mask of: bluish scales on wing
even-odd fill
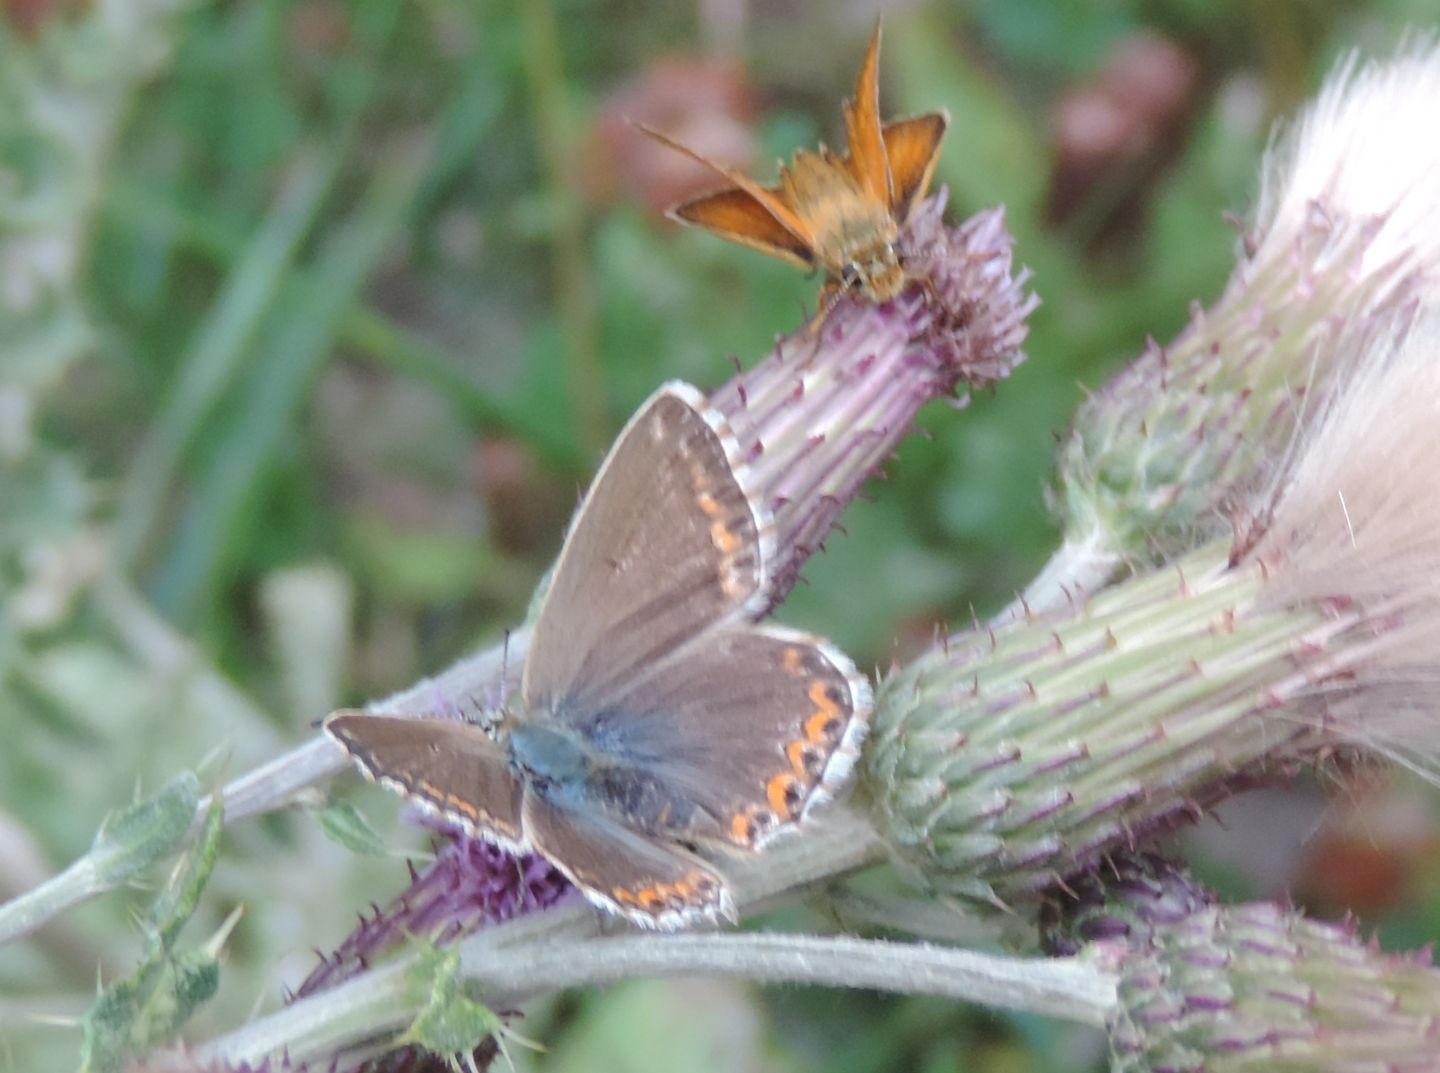
[[[690,831],[698,810],[693,801],[647,769],[656,757],[627,751],[621,723],[596,717],[584,728],[559,727],[531,722],[517,722],[511,729],[508,741],[510,763],[542,797],[553,805],[579,812],[600,811],[646,833],[684,834]]]

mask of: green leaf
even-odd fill
[[[155,794],[112,816],[104,823],[93,844],[91,853],[97,875],[105,887],[119,886],[167,856],[184,840],[194,819],[199,800],[199,782],[192,772],[184,772]]]
[[[220,798],[215,795],[206,816],[200,840],[177,865],[167,886],[156,899],[151,915],[157,941],[166,951],[171,948],[178,933],[193,913],[216,862],[223,829],[223,810]]]
[[[170,1042],[189,1017],[217,991],[219,979],[218,951],[210,948],[175,950],[177,935],[193,913],[214,866],[223,829],[221,805],[217,796],[208,811],[200,841],[178,862],[164,890],[157,897],[149,915],[147,950],[132,975],[106,986],[82,1021],[82,1072],[107,1073],[124,1069],[129,1058]],[[144,828],[138,806],[123,817],[125,829]],[[186,830],[194,813],[193,803],[187,817]]]
[[[422,955],[408,974],[411,985],[424,999],[424,1007],[402,1038],[402,1042],[417,1044],[438,1055],[450,1057],[471,1053],[501,1025],[500,1019],[485,1007],[464,995],[459,982],[459,952],[453,949],[443,951],[430,944],[424,944]]]
[[[384,842],[359,811],[349,804],[338,804],[318,810],[317,817],[322,832],[334,842],[357,854],[371,856],[381,855],[384,851]]]
[[[421,1011],[407,1031],[397,1041],[397,1045],[413,1044],[452,1062],[469,1055],[493,1036],[502,1050],[507,1039],[534,1048],[538,1045],[506,1029],[504,1019],[465,993],[460,982],[460,959],[458,951],[452,949],[443,951],[431,944],[421,944],[421,955],[406,975],[412,994],[422,1006]]]

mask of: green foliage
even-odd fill
[[[381,837],[355,807],[347,803],[326,806],[315,814],[321,829],[326,835],[351,852],[370,855],[378,855],[384,852],[384,843]]]
[[[511,1065],[507,1043],[513,1041],[532,1047],[533,1043],[508,1030],[504,1018],[465,995],[459,976],[459,954],[453,950],[443,951],[429,944],[422,944],[423,953],[406,975],[420,1011],[398,1042],[416,1046],[447,1061],[455,1068],[469,1068],[470,1055],[493,1037]]]
[[[192,773],[184,772],[156,794],[127,808],[106,821],[97,836],[89,856],[106,886],[117,886],[128,881],[169,856],[189,831],[199,802],[199,783]],[[218,830],[217,806],[212,808],[206,827]],[[157,906],[157,915],[172,917],[177,906]],[[177,899],[181,892],[177,890],[169,896]],[[198,898],[199,887],[191,892]],[[212,860],[205,868],[213,866]]]
[[[145,922],[146,950],[134,973],[105,987],[83,1020],[82,1069],[88,1073],[108,1073],[125,1068],[127,1061],[156,1047],[169,1044],[198,1008],[211,999],[219,986],[220,971],[217,950],[209,948],[183,948],[176,945],[181,930],[194,913],[215,865],[221,840],[223,810],[217,798],[208,811],[199,841],[178,863],[170,879],[156,899]],[[126,819],[127,834],[150,826],[153,816],[136,814]]]

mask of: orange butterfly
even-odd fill
[[[826,292],[859,289],[877,302],[894,298],[908,281],[896,247],[899,231],[931,182],[949,115],[939,112],[880,125],[877,69],[881,30],[878,22],[858,77],[854,99],[843,106],[849,154],[841,158],[823,146],[818,153],[799,149],[790,168],[781,166],[778,185],[766,188],[647,127],[639,127],[644,133],[713,169],[733,185],[681,204],[670,211],[671,218],[700,226],[720,236],[805,268],[822,268],[828,276]]]

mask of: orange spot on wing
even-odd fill
[[[841,708],[829,695],[826,683],[817,681],[811,684],[807,697],[816,705],[816,711],[804,722],[804,731],[807,741],[813,743],[826,740],[830,735],[835,722],[841,718]]]
[[[731,818],[730,831],[732,839],[738,843],[747,844],[753,841],[752,823],[747,814],[738,813]]]
[[[798,779],[789,772],[783,772],[770,779],[766,785],[766,797],[771,807],[776,813],[788,816],[793,812],[793,803],[798,800],[799,792]]]
[[[799,648],[792,646],[786,648],[782,657],[782,667],[788,674],[798,674],[801,669],[802,652]]]
[[[807,758],[810,742],[798,739],[789,743],[785,748],[785,752],[793,770],[798,775],[803,777],[809,774]]]
[[[712,541],[717,549],[724,555],[732,555],[740,547],[740,539],[723,522],[717,521],[710,526],[710,533]]]
[[[473,804],[454,795],[447,795],[446,800],[447,805],[450,807],[478,822],[480,814],[478,808]]]

